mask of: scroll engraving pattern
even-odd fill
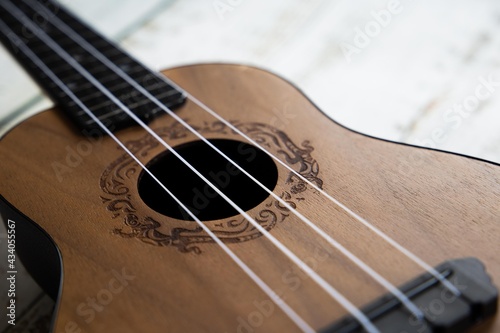
[[[130,190],[142,168],[128,154],[124,154],[105,169],[100,180],[100,186],[103,192],[101,198],[107,210],[111,212],[113,218],[121,218],[126,228],[114,228],[113,233],[126,238],[136,238],[146,243],[158,246],[174,246],[181,252],[188,252],[201,253],[200,244],[214,242],[196,223],[192,223],[192,227],[186,227],[186,222],[175,226],[176,220],[170,219],[166,222],[160,222],[149,216],[141,216],[133,204],[140,199],[137,193]],[[308,141],[304,141],[299,147],[284,132],[265,124],[259,123],[243,123],[233,122],[234,126],[249,136],[267,150],[283,160],[298,173],[321,188],[323,183],[318,177],[319,169],[318,163],[311,156],[313,148]],[[250,240],[261,236],[254,226],[242,216],[237,216],[221,221],[213,221],[205,222],[210,229],[222,240],[227,243],[236,243]],[[277,200],[270,197],[263,205],[254,218],[265,230],[270,230],[283,221],[290,215],[290,211]],[[282,192],[280,197],[292,207],[296,208],[298,202],[303,199],[301,193],[309,189],[309,185],[290,171],[286,181],[289,190]],[[147,157],[151,150],[161,144],[151,136],[147,135],[142,138],[126,143],[127,148],[137,156]],[[177,122],[171,126],[162,128],[157,131],[158,135],[168,142],[172,143],[189,135],[189,131]],[[237,134],[222,122],[217,121],[199,126],[190,125],[202,134],[216,134],[220,135]],[[169,232],[164,231],[167,226],[162,224],[168,223]]]

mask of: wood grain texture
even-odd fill
[[[134,0],[128,1],[67,1],[61,1],[64,6],[68,6],[81,17],[88,19],[97,30],[105,32],[105,35],[118,42],[126,38],[159,12],[163,11],[170,4],[171,0],[143,0],[139,7]],[[4,48],[0,48],[0,65],[4,73],[0,81],[0,103],[4,106],[0,111],[0,135],[7,131],[11,126],[31,116],[52,106],[53,102],[45,96],[33,80]]]
[[[295,83],[329,116],[340,123],[363,133],[386,139],[465,154],[500,163],[500,132],[497,125],[500,121],[498,89],[481,102],[468,108],[459,118],[455,105],[462,105],[467,98],[473,97],[480,78],[494,77],[493,81],[498,81],[499,64],[496,53],[500,40],[497,33],[500,4],[494,0],[423,2],[376,0],[347,1],[313,0],[305,2],[300,0],[244,1],[235,4],[221,17],[209,1],[193,0],[193,2],[178,1],[124,41],[124,46],[153,68],[168,68],[185,64],[217,61],[248,64],[273,71]],[[386,11],[391,3],[398,7],[398,13],[388,18],[389,22],[378,31],[376,14]],[[356,52],[346,57],[342,49],[347,44],[356,47]],[[375,29],[366,41],[358,31],[366,31],[368,25]],[[276,110],[281,115],[286,115],[286,110]],[[169,42],[180,46],[172,49]]]
[[[99,181],[104,170],[123,153],[109,137],[94,143],[79,163],[63,174],[60,182],[52,167],[54,162],[64,163],[68,152],[82,146],[88,139],[76,132],[56,110],[49,110],[29,119],[6,135],[0,142],[1,166],[0,193],[13,205],[39,224],[54,240],[62,254],[64,278],[55,332],[64,332],[74,325],[86,332],[235,332],[242,318],[247,321],[267,300],[266,295],[214,244],[201,244],[201,254],[182,253],[174,247],[152,245],[140,240],[117,236],[114,229],[130,230],[121,216],[115,217],[106,207]],[[350,131],[329,120],[302,94],[282,79],[260,69],[231,65],[196,65],[169,70],[165,73],[226,119],[240,123],[256,122],[271,125],[285,133],[300,147],[306,140],[314,150],[310,154],[318,163],[325,190],[432,265],[454,258],[473,256],[483,261],[496,284],[500,282],[500,264],[497,256],[498,238],[500,234],[500,169],[495,165],[463,157],[376,140]],[[347,313],[295,267],[264,238],[228,244],[236,253],[308,322],[316,329],[323,328]],[[421,269],[312,189],[302,192],[296,208],[396,285],[402,284],[421,273]],[[291,214],[272,229],[271,233],[305,260],[358,307],[387,292],[358,268],[324,242]],[[263,332],[296,331],[297,327],[275,306],[254,329]],[[215,120],[189,100],[177,114],[198,127]],[[137,216],[151,216],[162,224],[164,230],[180,223],[192,229],[193,222],[175,220],[159,215],[138,200],[133,208]],[[92,316],[77,314],[91,298],[110,300]],[[123,142],[131,142],[146,136],[140,128],[130,128],[117,134]],[[279,166],[279,180],[274,192],[280,195],[289,190],[288,171]],[[136,196],[137,171],[124,178],[122,183],[130,185],[130,196]],[[153,121],[151,128],[158,129],[173,126],[174,120],[166,116]],[[286,106],[294,118],[276,118],[273,110]],[[120,290],[115,272],[124,272],[132,277]],[[500,322],[496,320],[483,327],[484,332],[500,331]],[[229,130],[225,135],[220,133],[206,134],[211,138],[240,138]],[[139,157],[145,162],[164,150],[159,145],[147,155]],[[175,145],[195,139],[192,134],[171,141]],[[252,216],[272,200],[268,199],[249,212]]]
[[[500,3],[494,0],[423,2],[398,1],[403,9],[379,33],[348,62],[341,50],[342,43],[353,43],[358,31],[374,20],[373,13],[386,10],[391,0],[334,1],[328,0],[297,0],[249,1],[203,0],[181,1],[149,0],[138,6],[135,1],[102,0],[98,1],[81,0],[61,1],[107,36],[116,37],[115,32],[138,20],[146,23],[120,44],[153,69],[171,68],[186,64],[213,62],[243,63],[269,69],[294,82],[326,113],[338,122],[363,133],[391,140],[466,154],[500,163],[499,96],[497,86],[493,94],[460,117],[455,113],[450,120],[449,111],[473,95],[481,77],[498,76],[497,52],[500,41],[497,18],[500,14]],[[17,113],[24,112],[28,100],[39,92],[16,63],[0,50],[0,65],[4,74],[0,78],[0,133],[12,113],[12,107],[24,105]],[[163,9],[155,9],[154,14],[146,20],[138,19],[152,3],[169,2]],[[220,16],[212,4],[221,2],[229,4],[231,9]],[[45,109],[52,103],[44,96],[43,103],[28,108],[33,112]],[[288,115],[285,109],[276,111],[279,117]]]

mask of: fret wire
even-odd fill
[[[136,103],[137,104],[132,104],[128,107],[132,108],[136,108],[135,107],[144,105],[149,103],[153,103],[153,104],[155,103],[147,99],[145,99],[141,101]],[[160,99],[171,96],[172,95],[172,91],[166,91],[158,95],[156,95],[154,96],[158,99]]]
[[[123,110],[122,110],[118,107],[117,106],[115,110],[110,112],[106,112],[106,113],[98,117],[99,120],[105,120],[113,116],[115,116],[119,114],[123,114]]]
[[[266,284],[245,264],[216,236],[208,228],[204,226],[202,222],[184,206],[183,207],[189,214],[197,220],[197,222],[226,252],[247,274],[251,278],[259,285],[264,292],[272,298],[274,294],[267,284]],[[144,170],[148,172],[153,177],[155,177],[130,151],[123,143],[114,136],[108,128],[93,115],[91,111],[86,108],[82,103],[80,103],[82,108],[88,111],[88,116],[93,118],[95,123],[111,136],[124,150],[142,166]],[[284,306],[282,302],[276,302],[277,305],[304,331],[313,332],[313,329],[308,326],[291,308]],[[38,60],[37,66],[48,74],[53,74],[40,59],[36,57],[36,55],[32,54],[31,58],[36,61]],[[63,90],[66,88],[65,83],[57,81]],[[69,90],[68,95],[72,95],[73,100],[80,102]],[[177,199],[174,195],[171,196],[182,206],[184,204]],[[56,78],[53,78],[54,81],[58,80],[58,76],[52,75]],[[165,186],[165,191],[171,194],[167,188]],[[28,49],[23,51],[25,53],[32,50]],[[158,184],[162,184],[158,180]]]
[[[157,107],[157,105],[153,102],[150,100],[146,99],[142,99],[141,101],[131,104],[123,103],[126,104],[129,109],[133,110],[144,106],[150,104],[152,108],[153,107]],[[99,104],[90,106],[88,107],[93,110],[97,110],[100,108],[108,106],[115,104],[108,100]],[[155,97],[159,99],[161,99],[172,95],[171,91],[167,91],[163,93],[156,96]]]
[[[103,93],[99,91],[86,79],[34,34],[29,38],[22,38],[24,25],[9,13],[0,13],[4,21],[10,26],[12,31],[24,41],[26,45],[38,55],[43,62],[47,64],[66,86],[83,100],[86,105],[90,105],[102,117],[106,119],[112,119],[120,112],[113,108],[114,103],[107,97],[103,97]],[[137,89],[99,61],[91,54],[67,35],[54,26],[53,22],[49,18],[42,30],[59,45],[78,61],[93,76],[117,96],[125,104],[130,106],[138,116],[144,117],[158,113],[153,104],[147,97],[141,95]],[[156,80],[144,82],[146,78],[153,77],[153,73],[122,50],[92,30],[81,24],[62,10],[56,15],[61,19],[65,19],[75,28],[79,31],[80,36],[94,45],[108,58],[113,61],[146,89],[152,92],[168,106],[176,106],[183,98],[182,93],[164,81],[160,86]],[[62,106],[64,110],[71,113],[77,122],[81,124],[90,119],[79,113],[80,109],[71,104],[58,86],[49,78],[40,73],[37,68],[27,63],[33,75],[44,81],[50,95]],[[15,5],[30,18],[34,15],[33,9],[20,5]],[[38,23],[34,22],[37,27],[41,28]]]
[[[218,194],[226,199],[236,209],[243,215],[257,228],[276,246],[285,254],[312,277],[321,286],[335,299],[341,301],[342,305],[351,312],[366,329],[370,332],[378,332],[371,322],[364,314],[345,298],[334,288],[330,285],[309,267],[302,262],[297,256],[276,239],[268,233],[264,233],[267,231],[245,212],[235,204],[214,186],[211,182],[206,180],[204,176],[200,174],[194,169],[193,171],[215,190],[218,191]],[[145,128],[152,135],[156,135],[140,121],[140,119],[133,114],[134,113],[126,112]],[[172,148],[158,137],[158,140],[162,143],[169,149]],[[185,162],[181,156],[177,154],[176,156],[184,162]],[[193,169],[193,168],[188,162],[186,165]],[[175,154],[175,150],[170,150]],[[95,116],[89,112],[89,115]],[[106,129],[104,125],[102,129]]]
[[[423,264],[419,263],[420,259],[418,259],[418,261],[414,259],[414,261],[418,263],[423,267],[431,272],[437,278],[451,291],[457,296],[461,295],[459,290],[446,280],[441,280],[444,278],[437,272],[433,271],[432,267],[428,266],[427,268],[426,265],[428,264]],[[366,325],[361,321],[359,322],[363,325],[364,325],[367,330],[371,332],[372,330],[372,326],[370,321],[367,317],[367,324],[370,324],[370,326]],[[349,208],[344,208],[342,204],[338,203],[339,206],[348,212],[350,212]],[[191,96],[190,95],[191,100],[193,100],[197,101],[197,105],[201,103]],[[373,331],[378,332],[378,331],[373,325]],[[359,221],[364,223],[362,219],[361,218],[357,218]],[[208,108],[206,106],[202,104],[204,108]],[[355,216],[355,213],[350,214],[354,216]],[[332,200],[333,202],[337,202],[333,199]],[[368,222],[366,224],[370,225]],[[445,283],[447,281],[448,285]],[[393,240],[389,238],[391,241]],[[398,246],[400,245],[396,243]],[[378,229],[373,229],[376,230]]]
[[[74,91],[77,96],[81,95],[83,96],[79,99],[84,103],[97,97],[102,96],[102,92],[99,91],[94,88],[96,87],[90,87],[92,88],[85,89],[78,91]],[[120,98],[121,93],[122,94],[127,94],[127,91],[126,91],[122,89],[118,89],[118,91],[112,92],[121,99],[122,101],[123,97]],[[165,96],[162,98],[167,97],[174,95],[177,91],[172,89],[165,92]],[[157,87],[151,91],[152,95],[159,93],[154,91],[155,89],[159,90],[157,89],[163,88],[162,91],[164,90],[164,87]],[[151,101],[148,99],[143,99],[149,101]],[[145,89],[149,90],[148,88]],[[137,90],[132,90],[135,91]]]
[[[163,98],[170,97],[178,93],[177,90],[173,89],[172,90],[170,86],[166,91],[164,87],[150,86],[146,86],[143,88],[149,91],[154,95],[160,98]],[[102,96],[101,95],[97,93],[93,95],[92,96],[82,97],[82,101],[86,102],[86,101],[98,96]],[[82,94],[82,91],[74,90],[72,91],[77,94]],[[93,89],[89,89],[83,93],[87,94]],[[151,101],[148,99],[144,99],[144,101]],[[159,91],[154,91],[157,90]]]
[[[47,33],[54,39],[63,47],[72,49],[70,53],[87,53],[81,46],[76,43],[69,37],[55,28],[51,32]],[[61,61],[59,56],[54,55],[53,50],[48,57],[44,57],[43,61]],[[108,47],[108,53],[110,49],[112,52],[111,54],[115,56],[119,55],[123,57],[123,54],[113,46]],[[97,39],[98,35],[89,30],[84,34],[88,37],[90,35]],[[37,39],[36,42],[42,47],[51,50],[45,44]],[[109,70],[106,66],[101,65],[98,72]],[[43,30],[50,30],[47,28],[52,26],[52,23],[48,22]],[[30,10],[24,6],[20,6],[26,12]],[[109,43],[105,43],[104,45],[109,45]]]
[[[142,67],[137,66],[130,69],[126,70],[127,74],[135,74],[139,73],[144,70]],[[102,83],[108,83],[108,80],[106,79],[111,78],[121,80],[121,79],[118,75],[114,74],[116,75],[109,75],[108,77],[104,78],[103,79]]]
[[[87,107],[92,110],[94,112],[98,112],[100,108],[106,107],[110,106],[114,104],[112,101],[108,100],[96,105],[91,105]],[[77,113],[79,115],[83,115],[85,112],[82,110]],[[74,105],[76,105],[75,103]]]
[[[161,108],[157,106],[157,107],[153,109],[149,109],[151,114],[155,114],[161,112],[162,112],[162,110]],[[88,117],[84,117],[82,114],[81,118],[90,119],[89,121],[84,121],[83,124],[88,125],[92,125],[93,123],[93,121],[87,116]],[[177,105],[178,102],[176,101],[172,101],[165,104],[166,107],[171,107]],[[119,113],[115,114],[117,115],[112,115],[115,117],[117,117]],[[118,116],[121,117],[123,116]]]

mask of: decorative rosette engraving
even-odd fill
[[[125,153],[104,170],[100,179],[100,186],[103,192],[101,199],[114,218],[121,218],[125,227],[113,229],[114,234],[127,238],[136,238],[146,243],[158,246],[172,246],[183,252],[201,253],[200,244],[214,242],[195,222],[180,221],[170,218],[158,220],[150,216],[140,214],[136,208],[141,199],[135,188],[141,168],[128,154]],[[232,122],[233,125],[271,153],[281,159],[302,176],[321,188],[323,183],[318,177],[319,169],[318,163],[312,158],[311,153],[314,149],[307,140],[299,146],[292,142],[287,134],[271,126],[260,123],[246,123]],[[242,216],[235,216],[222,220],[203,222],[225,243],[236,243],[250,240],[261,236],[254,226]],[[287,218],[291,213],[281,202],[270,196],[267,200],[259,205],[260,209],[253,217],[265,230],[270,230]],[[304,200],[301,193],[312,188],[293,172],[289,172],[285,185],[285,189],[279,196],[295,209],[299,201]],[[126,146],[136,156],[146,157],[161,144],[148,134],[139,139],[127,142]],[[178,122],[171,126],[160,128],[155,132],[173,147],[177,140],[189,137],[190,132]],[[205,123],[201,126],[190,125],[196,130],[204,135],[213,134],[223,137],[237,134],[222,122],[216,121],[211,123]]]

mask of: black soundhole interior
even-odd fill
[[[167,151],[153,159],[146,167],[185,205],[202,221],[226,218],[238,214],[234,208],[172,153]],[[269,194],[247,176],[205,143],[200,140],[176,146],[175,150],[195,168],[243,210],[246,211],[256,206],[267,198]],[[253,146],[239,141],[220,139],[215,139],[209,141],[250,174],[261,182],[268,189],[273,190],[276,185],[278,176],[277,168],[273,160],[265,153]],[[147,172],[143,171],[139,178],[138,188],[140,196],[149,207],[160,213],[174,218],[186,220],[193,220]]]

